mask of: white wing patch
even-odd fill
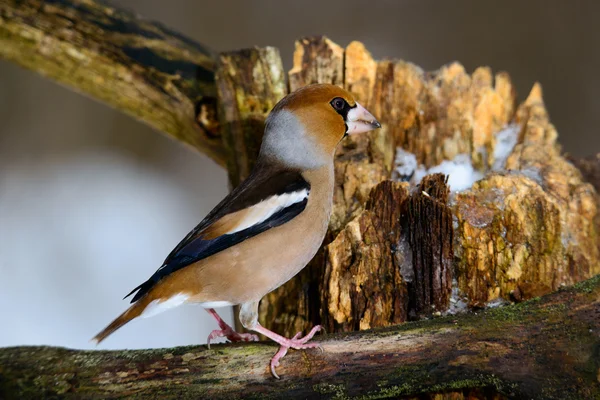
[[[161,299],[154,300],[146,307],[142,313],[141,317],[146,318],[154,316],[167,310],[181,305],[186,302],[189,298],[189,296],[182,293],[179,293],[163,301],[159,300]]]
[[[303,200],[307,198],[309,193],[307,189],[303,189],[295,192],[286,193],[279,195],[272,196],[245,210],[244,216],[235,227],[226,232],[226,234],[230,234],[238,232],[263,222],[279,211]]]
[[[234,304],[230,302],[226,301],[214,301],[212,302],[208,302],[200,303],[200,305],[204,308],[217,308],[229,306],[233,306]]]

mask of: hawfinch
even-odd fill
[[[380,127],[379,122],[346,91],[336,86],[325,84],[305,86],[287,96],[276,105],[267,118],[264,135],[256,165],[249,177],[214,208],[172,251],[158,270],[146,281],[133,290],[128,296],[134,294],[131,306],[93,339],[99,343],[116,330],[138,316],[146,317],[185,303],[200,303],[216,320],[220,329],[212,331],[207,341],[223,336],[233,342],[258,340],[257,335],[236,332],[220,318],[214,308],[241,304],[239,319],[245,328],[268,337],[281,346],[270,362],[271,373],[278,378],[275,369],[289,348],[302,349],[317,347],[315,343],[307,343],[321,327],[316,325],[304,338],[298,334],[290,339],[279,335],[258,324],[258,305],[261,298],[294,277],[312,258],[319,248],[326,233],[331,212],[334,183],[334,153],[337,145],[346,135],[364,132]]]

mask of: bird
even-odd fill
[[[323,327],[316,325],[302,338],[301,332],[289,339],[265,328],[258,321],[258,305],[262,297],[287,282],[305,267],[317,252],[325,236],[332,210],[334,183],[334,156],[337,145],[347,136],[366,132],[382,127],[373,115],[357,102],[351,93],[340,87],[329,84],[312,84],[300,88],[286,96],[275,105],[267,117],[262,142],[255,165],[249,176],[217,205],[172,251],[154,274],[125,297],[133,295],[130,307],[93,338],[98,343],[136,317],[147,317],[186,303],[201,304],[217,322],[219,329],[211,331],[207,342],[222,336],[232,342],[255,341],[259,338],[255,333],[239,333],[221,319],[215,308],[240,305],[239,320],[244,328],[273,340],[280,346],[270,362],[271,374],[279,379],[275,369],[290,348],[299,350],[318,347],[318,343],[307,343]]]

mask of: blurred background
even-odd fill
[[[170,251],[227,192],[226,173],[207,158],[153,131],[128,117],[0,59],[0,305],[0,346],[27,344],[49,344],[80,348],[94,348],[89,339],[127,307],[128,302],[120,298],[151,275]],[[543,84],[546,103],[565,150],[579,157],[600,151],[600,99],[600,29],[597,24],[600,1],[518,0],[489,1],[469,0],[388,0],[298,1],[236,0],[202,1],[122,0],[113,2],[150,19],[158,20],[217,51],[271,45],[280,49],[286,68],[291,67],[293,41],[301,36],[324,34],[343,46],[356,39],[363,42],[376,58],[402,58],[430,70],[457,59],[470,71],[482,65],[509,72],[522,100],[536,80]],[[148,319],[136,320],[105,341],[100,348],[139,348],[203,343],[216,324],[200,307],[185,306]],[[222,309],[225,317],[231,322],[231,310]]]

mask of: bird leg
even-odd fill
[[[210,344],[211,340],[221,337],[226,337],[230,341],[235,343],[236,342],[244,341],[245,342],[254,341],[258,341],[259,339],[257,335],[249,333],[238,333],[222,319],[214,309],[210,308],[210,309],[205,310],[215,318],[220,328],[219,330],[213,330],[209,335],[207,341],[208,348],[210,349]]]
[[[316,333],[323,328],[319,325],[314,326],[310,332],[305,337],[300,337],[301,332],[298,332],[295,336],[290,339],[277,334],[263,327],[259,323],[251,329],[271,339],[279,344],[280,348],[271,360],[270,365],[271,373],[275,378],[280,379],[275,370],[275,368],[279,365],[279,361],[286,355],[289,348],[298,349],[304,349],[320,347],[318,343],[307,343]]]

